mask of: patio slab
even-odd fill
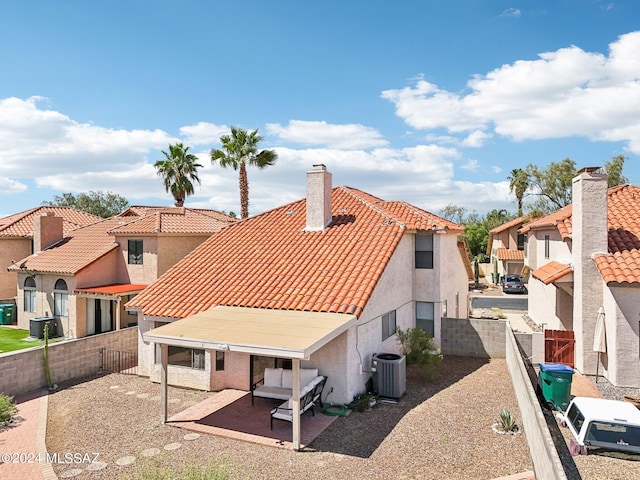
[[[292,435],[292,424],[284,421],[274,420],[272,431],[270,427],[270,411],[283,401],[260,398],[255,398],[255,406],[251,406],[251,396],[249,392],[230,389],[216,393],[205,400],[169,418],[167,424],[188,430],[258,444],[293,450]],[[319,405],[315,405],[315,417],[310,411],[301,416],[301,448],[309,444],[338,417],[323,415]]]

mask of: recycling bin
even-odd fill
[[[539,363],[539,384],[544,399],[552,405],[554,409],[563,411],[567,408],[571,398],[571,391],[572,377],[574,373],[573,368],[564,364],[556,363]]]

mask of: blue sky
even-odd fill
[[[617,155],[626,155],[625,173],[636,185],[640,178],[640,5],[635,1],[566,0],[336,1],[181,1],[114,0],[108,2],[29,0],[0,3],[0,215],[23,211],[64,192],[107,190],[123,195],[133,204],[172,205],[152,165],[172,143],[182,142],[201,158],[201,184],[185,205],[240,212],[236,172],[211,165],[208,153],[232,125],[261,131],[264,148],[274,148],[280,157],[276,166],[263,170],[249,169],[251,215],[305,197],[305,173],[315,163],[324,163],[333,174],[334,185],[350,185],[388,200],[404,200],[434,212],[452,203],[483,214],[494,208],[517,209],[506,179],[512,169],[570,158],[580,167],[597,166]]]

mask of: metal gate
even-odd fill
[[[106,347],[101,349],[101,369],[102,371],[114,373],[137,374],[138,358],[138,352],[123,351],[107,348]]]
[[[557,330],[545,330],[545,362],[560,363],[567,365],[573,368],[574,366],[574,351],[575,343],[573,331]]]

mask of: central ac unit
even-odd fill
[[[373,374],[374,388],[380,397],[399,399],[406,392],[406,356],[392,353],[381,353],[379,354],[374,354],[372,358],[372,370]]]

